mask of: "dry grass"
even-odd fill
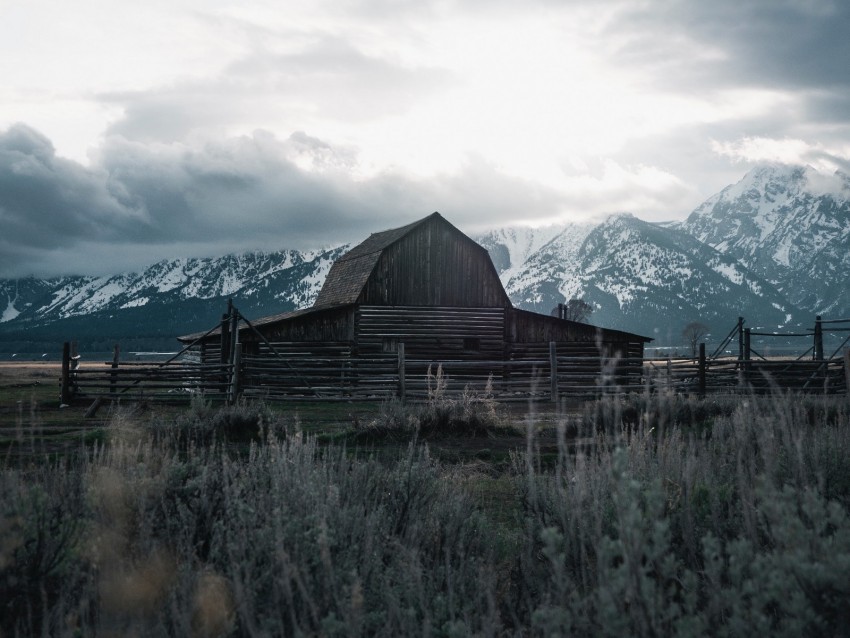
[[[321,446],[289,421],[256,404],[218,410],[201,403],[179,419],[164,421],[145,414],[115,411],[111,440],[63,460],[4,467],[0,476],[0,631],[4,636],[29,635],[539,635],[839,635],[850,626],[846,602],[850,589],[850,408],[846,398],[739,397],[723,402],[697,402],[665,394],[595,402],[583,412],[560,417],[553,453],[541,453],[537,429],[529,425],[525,451],[516,452],[509,472],[483,462],[449,465],[433,459],[426,445],[411,444],[390,459],[364,458],[337,446]],[[486,404],[451,408],[448,412],[490,420]],[[241,445],[227,448],[223,441],[236,437]]]

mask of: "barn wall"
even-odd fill
[[[511,342],[520,344],[524,343],[557,342],[586,342],[594,344],[605,340],[604,330],[588,324],[569,321],[521,310],[515,309],[509,313],[508,322],[508,333]]]
[[[431,360],[501,360],[504,355],[504,328],[505,310],[500,308],[400,307],[370,306],[361,306],[357,314],[356,324],[358,352],[362,356],[384,355],[397,350],[397,343],[405,343],[405,356],[410,359]]]
[[[639,386],[641,382],[644,342],[639,336],[619,331],[600,328],[587,324],[569,321],[516,309],[510,309],[507,318],[507,330],[512,360],[532,359],[546,359],[548,355],[548,342],[555,342],[558,356],[572,358],[567,375],[573,375],[579,386],[600,385]]]
[[[308,313],[278,322],[259,327],[258,329],[270,342],[350,342],[353,338],[354,308],[349,306]],[[257,341],[257,336],[249,332],[244,334],[243,342]]]
[[[605,343],[607,347],[614,346],[619,347],[623,354],[630,352],[633,344],[639,344],[642,352],[642,340],[636,335],[620,331],[601,328],[591,325],[552,317],[518,309],[512,309],[507,313],[508,339],[513,343],[566,342],[582,342],[591,343],[600,347]]]
[[[419,226],[398,241],[385,249],[361,293],[360,302],[364,305],[461,307],[468,308],[496,307],[503,308],[511,306],[486,250],[439,218],[432,218]]]

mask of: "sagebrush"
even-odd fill
[[[548,435],[531,424],[509,470],[487,484],[504,490],[502,497],[476,498],[482,468],[436,461],[422,443],[412,443],[388,461],[336,445],[321,446],[260,404],[220,409],[199,403],[175,420],[117,414],[111,440],[58,460],[4,467],[0,481],[0,633],[5,636],[44,635],[466,635],[843,635],[850,623],[850,413],[847,398],[735,397],[706,403],[665,394],[603,399],[558,420],[554,447],[539,442]],[[490,419],[486,405],[478,405],[482,419]]]

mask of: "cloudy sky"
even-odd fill
[[[823,170],[846,169],[850,153],[850,4],[845,0],[354,0],[144,0],[0,0],[0,277],[77,273],[100,274],[135,269],[163,258],[265,249],[314,247],[361,239],[374,231],[407,223],[437,210],[467,233],[513,223],[548,224],[629,212],[648,220],[679,219],[758,162],[808,163]]]

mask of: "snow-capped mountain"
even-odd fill
[[[0,331],[13,336],[15,341],[40,340],[48,335],[59,339],[107,337],[116,338],[124,334],[147,338],[159,338],[172,342],[174,336],[211,327],[220,318],[228,298],[237,298],[240,310],[254,316],[286,311],[311,305],[316,297],[331,265],[349,246],[303,252],[288,250],[269,253],[256,252],[205,259],[180,259],[158,262],[140,273],[121,274],[109,277],[65,277],[45,280],[30,278],[15,280],[0,280]]]
[[[645,222],[628,215],[612,216],[589,234],[582,247],[579,265],[573,286],[576,294],[595,306],[594,320],[604,325],[631,330],[640,325],[648,336],[674,341],[688,322],[699,321],[718,331],[728,330],[739,314],[746,314],[764,325],[779,329],[793,320],[792,308],[772,285],[733,258],[718,252],[680,231]]]
[[[685,322],[697,320],[721,329],[740,315],[748,316],[753,324],[774,330],[801,321],[809,324],[816,313],[840,318],[850,316],[850,290],[841,277],[850,270],[850,178],[843,173],[822,174],[809,167],[764,166],[751,170],[739,183],[728,187],[697,208],[683,223],[650,224],[628,216],[614,216],[596,226],[565,226],[537,251],[531,251],[522,264],[513,261],[499,273],[514,304],[543,313],[571,297],[582,297],[596,306],[592,322],[648,334],[677,336]],[[494,256],[510,252],[511,233],[504,230],[481,239]]]
[[[567,226],[553,239],[527,258],[524,266],[503,271],[501,276],[515,305],[547,313],[558,303],[573,297],[582,298],[594,307],[592,322],[608,327],[629,330],[665,340],[676,339],[687,322],[700,321],[721,331],[745,309],[767,325],[778,327],[792,321],[792,309],[775,287],[730,256],[722,254],[678,229],[642,221],[630,215],[616,215],[597,225]]]
[[[717,334],[726,332],[741,314],[753,325],[772,329],[810,323],[816,313],[839,319],[850,315],[850,288],[844,279],[850,270],[850,177],[841,173],[826,175],[809,168],[768,166],[752,170],[738,183],[728,187],[702,204],[684,222],[652,224],[628,215],[615,215],[600,223],[578,223],[538,228],[505,227],[474,238],[488,250],[514,305],[544,313],[572,297],[583,298],[594,306],[593,323],[643,334],[663,341],[676,341],[686,323],[700,320]],[[343,247],[305,252],[250,253],[207,259],[179,259],[157,263],[141,273],[100,277],[0,280],[0,350],[14,351],[26,341],[53,342],[72,338],[111,339],[126,335],[172,343],[174,336],[208,328],[219,320],[227,299],[232,296],[243,313],[256,317],[312,305],[333,261],[349,248]]]
[[[274,303],[285,308],[300,308],[313,302],[333,261],[341,254],[343,248],[310,252],[282,251],[271,253],[249,253],[202,259],[178,259],[156,263],[141,273],[122,274],[109,277],[72,277],[49,280],[26,279],[0,282],[0,305],[5,295],[6,305],[3,319],[34,322],[140,307],[165,301],[172,302],[219,299],[237,295],[252,306],[255,302]]]
[[[697,208],[679,227],[704,243],[736,259],[776,285],[790,303],[815,313],[846,316],[850,309],[850,287],[842,281],[850,270],[850,176],[840,172],[831,175],[821,173],[810,167],[762,166],[748,172],[741,181],[722,190]]]
[[[577,271],[580,249],[585,239],[596,225],[592,223],[575,223],[536,229],[505,228],[475,239],[490,252],[508,294],[515,304],[528,309],[547,312],[560,301],[577,296],[572,275]],[[499,255],[510,255],[509,261],[502,260]]]
[[[35,300],[41,299],[57,286],[59,280],[47,280],[30,277],[25,279],[9,280],[0,280],[0,323],[10,322],[31,308]]]

